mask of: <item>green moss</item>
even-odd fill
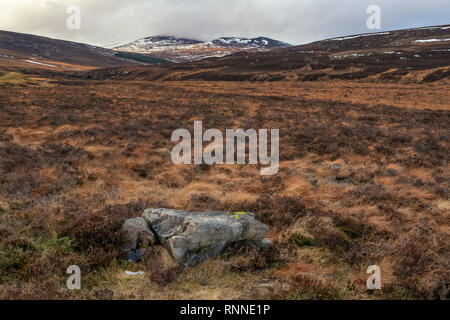
[[[294,241],[297,246],[301,247],[310,246],[314,246],[313,239],[309,238],[297,233],[295,233],[291,235],[291,239]]]

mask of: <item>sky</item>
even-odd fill
[[[207,41],[224,36],[251,37],[265,36],[294,44],[301,44],[333,37],[380,31],[445,24],[450,24],[450,0],[0,0],[0,30],[27,33],[102,46],[109,46],[126,43],[144,37],[158,35],[170,35]],[[369,30],[366,23],[369,16],[366,11],[370,5],[378,5],[381,10],[381,30]],[[81,28],[73,30],[69,29],[66,22],[70,15],[66,9],[71,5],[76,5],[80,8]]]

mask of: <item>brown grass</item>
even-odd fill
[[[450,114],[448,88],[436,85],[387,85],[338,82],[318,83],[158,82],[67,82],[40,87],[0,87],[1,128],[0,134],[0,298],[127,298],[131,299],[174,298],[218,298],[336,299],[343,298],[449,298],[449,194]],[[120,225],[125,218],[139,216],[146,207],[169,207],[194,210],[215,210],[254,211],[259,219],[270,226],[270,236],[277,248],[277,253],[262,253],[255,249],[238,249],[194,269],[180,270],[175,267],[162,267],[150,258],[143,264],[131,266],[120,261]],[[281,128],[281,167],[277,177],[260,177],[258,166],[174,166],[170,160],[170,135],[177,127],[192,130],[194,118],[202,120],[205,128]],[[365,289],[366,267],[378,263],[387,279],[381,292],[371,294]],[[76,293],[65,290],[65,268],[77,263],[83,269],[83,291]],[[145,281],[135,281],[122,275],[126,267],[146,270]]]

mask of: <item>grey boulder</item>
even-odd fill
[[[125,235],[126,240],[122,250],[126,252],[129,260],[136,261],[140,260],[145,253],[147,247],[151,246],[155,243],[155,239],[154,235],[148,227],[147,222],[141,217],[130,219],[125,221],[122,227],[122,230]]]
[[[193,266],[201,263],[220,254],[225,247],[233,242],[247,241],[265,245],[267,244],[264,238],[268,231],[268,227],[264,224],[256,220],[253,213],[247,212],[234,213],[210,211],[204,212],[191,212],[179,210],[163,209],[147,209],[143,215],[150,227],[162,244],[166,247],[177,262],[185,266]]]

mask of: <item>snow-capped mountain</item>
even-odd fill
[[[148,37],[126,44],[115,47],[114,50],[146,54],[159,58],[171,60],[177,62],[195,61],[213,57],[223,57],[238,52],[244,52],[267,51],[279,48],[286,48],[292,46],[287,43],[264,37],[253,38],[223,37],[207,42],[203,42],[195,39],[179,38],[171,36],[155,36]]]
[[[141,51],[145,52],[146,50],[160,48],[174,47],[194,45],[203,43],[202,41],[191,39],[183,38],[179,38],[171,36],[151,36],[134,41],[129,43],[114,47],[114,49],[119,50],[125,51],[126,48],[130,51]]]
[[[287,43],[272,39],[264,37],[253,38],[251,39],[246,38],[228,37],[224,37],[211,41],[212,44],[226,46],[236,46],[260,48],[283,48],[290,47],[293,46]]]

